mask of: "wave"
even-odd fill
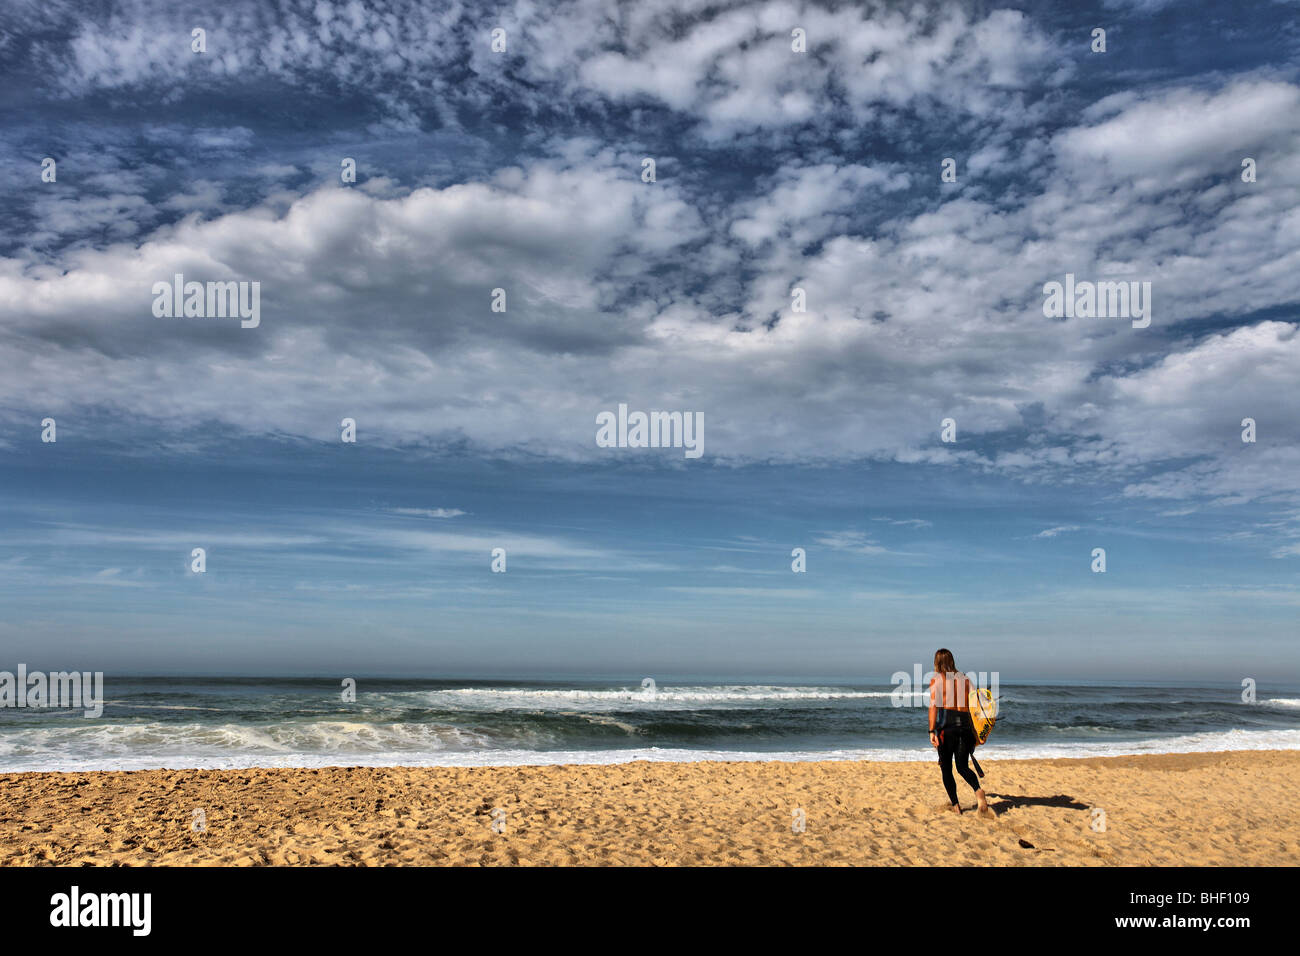
[[[21,764],[30,759],[62,760],[52,754],[59,753],[74,762],[99,759],[135,761],[146,758],[161,766],[160,760],[224,759],[233,754],[252,756],[349,754],[363,758],[368,753],[427,753],[448,750],[487,751],[506,744],[547,743],[542,736],[530,741],[516,732],[507,740],[445,724],[417,723],[375,724],[345,721],[312,721],[260,725],[230,724],[113,723],[24,729],[0,735],[0,768]]]
[[[560,715],[578,718],[600,726],[611,726],[621,730],[630,736],[634,736],[642,732],[639,728],[604,715],[594,714],[587,714],[570,711],[558,711]]]
[[[305,725],[186,727],[183,734],[176,725],[104,725],[75,730],[65,728],[18,732],[0,737],[0,772],[165,769],[240,769],[257,767],[404,766],[518,766],[572,764],[613,764],[641,760],[684,762],[713,761],[920,761],[933,762],[933,750],[927,746],[766,751],[652,747],[590,750],[530,749],[516,736],[509,744],[450,726],[395,724],[379,725],[329,722]],[[1084,758],[1142,754],[1164,754],[1242,750],[1300,750],[1300,730],[1234,730],[1115,742],[1046,742],[980,747],[979,755],[983,763],[1004,759]]]
[[[152,703],[133,704],[115,700],[104,700],[105,707],[165,711],[192,711],[223,712],[224,708],[216,707],[203,707],[191,705],[183,705]]]
[[[426,705],[475,710],[564,707],[602,705],[661,706],[679,704],[752,704],[773,701],[811,701],[860,700],[892,697],[892,691],[864,691],[833,687],[794,687],[770,685],[713,685],[705,686],[658,687],[653,691],[636,687],[602,690],[514,688],[464,688],[374,695],[378,701],[418,700]]]

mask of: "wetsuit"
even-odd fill
[[[953,687],[954,700],[950,700],[946,685],[942,690],[942,700],[936,699],[934,682],[931,683],[931,700],[935,713],[933,729],[939,736],[938,757],[944,786],[951,804],[958,803],[957,789],[952,770],[952,762],[955,757],[958,774],[976,791],[981,789],[978,777],[968,766],[968,761],[973,753],[975,742],[974,730],[968,711],[964,709],[946,708],[938,705],[965,699],[964,694],[967,683],[964,678],[957,678]],[[950,678],[944,684],[954,679]]]

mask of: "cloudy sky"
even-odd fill
[[[637,3],[226,2],[7,0],[0,14],[0,595],[3,662],[118,672],[775,675],[882,680],[950,645],[960,664],[1021,678],[1299,679],[1300,575],[1300,11],[1295,4],[1102,3],[1098,4]],[[595,416],[619,406],[702,415],[703,451],[598,446]],[[1151,319],[1044,316],[1044,286],[1066,278],[1151,283]],[[154,284],[184,280],[258,282],[261,319],[156,316]],[[492,549],[506,549],[507,573],[491,572]],[[806,549],[807,572],[792,572],[792,549]],[[206,572],[190,570],[194,547],[206,548]],[[341,441],[343,418],[356,420],[356,443]]]

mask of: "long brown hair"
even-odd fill
[[[965,709],[962,693],[963,678],[956,668],[952,652],[946,648],[941,648],[935,652],[934,662],[935,680],[940,683],[941,702],[935,701],[937,706],[954,708],[960,710]]]

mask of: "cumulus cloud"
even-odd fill
[[[1286,82],[1243,78],[1219,90],[1175,88],[1151,99],[1131,90],[1104,98],[1085,112],[1085,124],[1057,134],[1053,144],[1062,167],[1073,175],[1114,182],[1131,182],[1142,191],[1165,190],[1212,175],[1224,181],[1239,172],[1243,157],[1263,158],[1263,150],[1282,141],[1293,141],[1296,129],[1288,119],[1300,111],[1300,88]],[[1294,185],[1295,160],[1283,153],[1273,171]]]
[[[34,230],[0,261],[0,350],[10,371],[0,383],[0,413],[11,422],[96,409],[198,435],[204,425],[333,441],[341,416],[356,417],[368,441],[392,445],[465,443],[482,451],[582,460],[596,456],[595,415],[618,405],[703,413],[709,459],[735,462],[881,459],[1000,471],[1029,480],[1118,480],[1129,497],[1231,502],[1285,497],[1297,464],[1300,272],[1300,86],[1268,72],[1137,87],[1070,110],[1059,99],[1071,73],[1052,34],[1023,12],[846,6],[635,4],[610,17],[592,0],[542,10],[519,2],[484,11],[410,3],[234,5],[212,13],[208,55],[189,52],[189,22],[170,5],[139,0],[71,22],[64,7],[32,14],[62,27],[36,42],[59,96],[130,98],[247,89],[253,82],[346,96],[369,90],[364,135],[397,135],[434,125],[456,139],[467,167],[432,184],[377,161],[354,189],[336,181],[343,141],[327,137],[301,165],[258,150],[266,133],[243,121],[146,127],[143,161],[114,139],[100,181],[35,194]],[[1051,320],[1042,315],[1042,285],[1067,274],[1152,282],[1152,328],[1106,319]],[[260,282],[262,325],[153,317],[151,287],[173,277]],[[961,128],[960,183],[947,190],[908,110],[931,132],[943,115]],[[176,164],[242,160],[262,187],[238,188],[205,173],[168,185],[173,150]],[[483,151],[494,130],[465,131],[466,109],[497,122],[512,109],[520,140],[508,155]],[[772,157],[755,175],[718,145],[767,135]],[[632,131],[613,143],[550,121],[558,112]],[[888,157],[862,155],[855,129],[897,134]],[[656,112],[672,140],[639,143],[640,121]],[[509,53],[492,54],[487,31],[498,23],[508,31]],[[1260,441],[1240,443],[1240,418],[1258,419]],[[878,549],[872,540],[829,536],[830,547]],[[1241,156],[1259,160],[1259,182],[1240,181]],[[641,161],[653,148],[659,181],[641,182]],[[941,419],[956,419],[958,443],[939,442]],[[792,27],[808,31],[808,53],[790,51]],[[805,290],[807,311],[792,310],[792,289]],[[506,311],[491,310],[494,289],[505,291]]]
[[[101,11],[70,11],[58,6],[35,7],[30,14],[47,28],[38,52],[54,68],[49,78],[65,96],[186,83],[229,86],[252,76],[294,82],[307,80],[375,91],[390,120],[412,123],[415,111],[431,101],[444,121],[452,104],[488,105],[513,72],[590,102],[647,99],[698,117],[710,134],[807,122],[834,100],[862,119],[878,106],[907,107],[919,101],[940,102],[979,114],[1015,101],[1007,96],[1037,79],[1058,54],[1053,40],[1019,11],[1000,10],[979,14],[959,6],[898,8],[882,3],[831,8],[815,4],[794,6],[784,0],[719,6],[686,0],[658,0],[612,10],[599,0],[576,0],[539,7],[523,0],[478,7],[393,0],[370,4],[308,0],[222,6],[197,17],[162,0],[130,0]],[[191,51],[191,30],[206,29],[206,53]],[[792,51],[792,30],[806,31],[807,53]],[[492,51],[490,33],[505,30],[506,51]],[[455,83],[456,76],[472,76],[474,84]]]
[[[164,404],[173,424],[217,419],[252,431],[266,427],[265,408],[276,408],[276,428],[320,439],[333,432],[339,415],[365,416],[368,434],[386,442],[462,437],[491,450],[518,446],[565,457],[594,455],[594,415],[622,399],[638,407],[687,408],[706,414],[711,452],[726,457],[900,457],[929,454],[941,417],[953,416],[966,436],[1024,428],[1031,408],[1051,442],[980,459],[995,468],[1118,467],[1214,452],[1206,404],[1229,392],[1250,407],[1276,408],[1297,368],[1292,323],[1266,322],[1208,338],[1175,335],[1178,324],[1230,307],[1237,314],[1300,300],[1299,273],[1280,268],[1271,248],[1234,241],[1238,203],[1249,203],[1281,250],[1297,227],[1296,207],[1282,189],[1232,201],[1218,215],[1165,227],[1161,246],[1214,246],[1216,255],[1187,265],[1142,259],[1155,287],[1155,335],[1107,320],[1046,321],[1041,311],[1040,283],[1112,255],[1148,222],[1132,215],[1101,221],[1087,209],[1106,195],[1064,196],[1048,187],[1018,204],[960,198],[890,216],[875,235],[843,234],[842,212],[861,191],[890,187],[894,174],[859,167],[790,166],[761,195],[701,214],[702,199],[687,182],[640,183],[636,157],[570,146],[569,154],[503,169],[488,180],[385,197],[335,187],[318,189],[280,209],[264,206],[161,228],[144,240],[76,250],[52,267],[0,262],[0,302],[11,317],[6,344],[21,372],[3,385],[7,404],[19,407],[38,395],[53,408],[106,405],[146,416]],[[249,332],[212,320],[156,320],[149,311],[152,285],[179,272],[194,278],[261,281],[263,325]],[[1048,208],[1090,223],[1026,241]],[[789,309],[795,285],[807,291],[807,312]],[[506,290],[507,312],[490,311],[495,288]],[[1243,289],[1242,299],[1221,303],[1227,285]],[[938,461],[970,453],[938,448]]]
[[[942,17],[921,6],[903,9],[857,4],[835,10],[777,2],[713,11],[697,7],[692,30],[680,30],[683,17],[691,18],[686,5],[664,5],[629,22],[621,50],[599,49],[607,37],[580,32],[584,42],[565,59],[581,64],[571,85],[578,93],[593,92],[619,100],[645,96],[701,118],[707,136],[715,138],[742,130],[805,123],[839,102],[858,120],[873,118],[879,108],[903,108],[937,101],[979,115],[1014,102],[1010,92],[1036,78],[1055,53],[1054,44],[1019,12],[1000,9],[980,18],[959,7],[948,7]],[[808,52],[792,52],[792,30],[805,32]],[[552,43],[563,28],[556,25],[547,35]]]

